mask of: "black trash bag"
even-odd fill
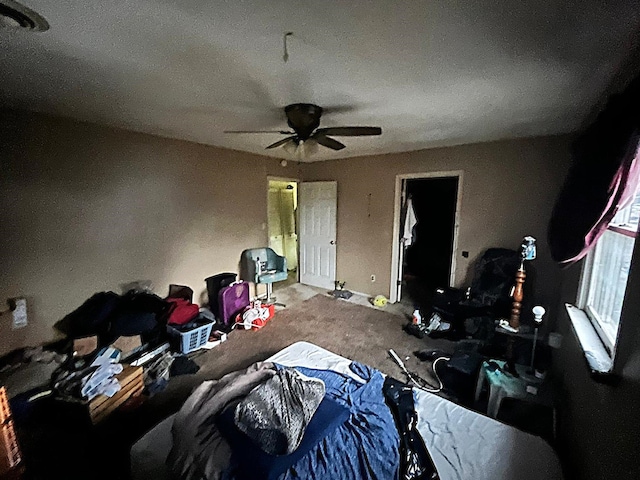
[[[439,475],[421,436],[417,430],[417,416],[414,406],[412,387],[390,377],[386,377],[383,387],[383,391],[386,402],[391,411],[400,435],[400,465],[399,480],[439,480]]]

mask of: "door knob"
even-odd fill
[[[333,240],[331,240],[330,243],[331,245],[335,245],[335,241]]]

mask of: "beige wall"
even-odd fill
[[[559,330],[563,335],[562,347],[554,355],[553,364],[555,376],[562,391],[559,422],[559,444],[569,460],[573,477],[585,480],[597,480],[606,478],[627,479],[640,479],[640,464],[637,459],[640,421],[640,305],[640,241],[636,241],[634,256],[630,272],[620,326],[619,341],[615,358],[614,368],[618,377],[615,386],[596,382],[590,375],[585,358],[565,312],[560,315]],[[579,281],[581,265],[575,265],[563,273],[562,302],[575,303]]]
[[[539,238],[539,258],[535,261],[537,300],[544,305],[557,304],[558,270],[551,262],[545,244],[547,219],[568,162],[566,136],[492,143],[299,165],[292,162],[284,169],[275,159],[32,114],[3,112],[0,124],[1,189],[0,220],[2,227],[0,299],[25,295],[29,302],[30,326],[11,332],[9,315],[0,317],[0,352],[53,338],[52,324],[98,290],[118,290],[121,283],[150,278],[161,295],[170,283],[190,284],[198,293],[204,291],[204,277],[225,270],[236,271],[241,249],[267,243],[266,220],[267,176],[338,181],[338,278],[347,281],[347,288],[369,294],[389,294],[395,176],[404,173],[462,170],[464,174],[456,276],[458,284],[465,280],[468,267],[489,246],[517,247],[525,233]],[[471,252],[468,260],[459,255],[463,249]]]
[[[12,332],[10,314],[0,316],[0,354],[19,346],[34,344],[54,337],[53,324],[98,290],[118,290],[121,283],[149,278],[162,296],[170,283],[188,284],[199,294],[205,289],[204,277],[223,271],[235,271],[243,248],[266,245],[266,216],[267,175],[298,178],[300,171],[295,161],[283,169],[275,159],[38,115],[3,111],[0,116],[0,264],[3,268],[0,283],[0,305],[9,297],[24,296],[28,299],[29,326]]]
[[[546,243],[546,229],[552,207],[569,164],[569,137],[549,137],[524,140],[508,141],[306,164],[302,164],[304,180],[338,180],[337,277],[347,282],[347,288],[368,294],[389,294],[392,249],[395,177],[399,174],[462,170],[463,178],[456,274],[456,284],[466,283],[468,268],[485,249],[491,247],[504,247],[517,249],[524,235],[533,235],[538,239],[539,257],[529,269],[537,271],[537,280],[532,273],[528,281],[535,282],[536,301],[553,310],[558,301],[559,270],[551,260]],[[470,251],[469,259],[461,256],[462,250]],[[377,275],[375,284],[370,279],[372,274]]]

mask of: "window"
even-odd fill
[[[587,315],[611,357],[614,353],[629,271],[640,218],[640,189],[629,206],[619,211],[609,225],[605,233],[598,240],[594,249],[587,255],[581,281],[581,285],[578,305]]]

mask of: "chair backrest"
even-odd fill
[[[475,267],[474,276],[471,286],[470,297],[475,303],[486,305],[493,305],[500,301],[505,302],[509,300],[509,293],[515,281],[515,275],[520,263],[521,258],[520,253],[514,250],[501,248],[489,248],[478,261]]]
[[[242,252],[240,266],[240,278],[243,280],[257,283],[257,277],[258,273],[256,267],[256,261],[265,262],[264,268],[265,270],[278,269],[278,258],[281,257],[274,252],[271,248],[265,247],[260,248],[248,249]]]

